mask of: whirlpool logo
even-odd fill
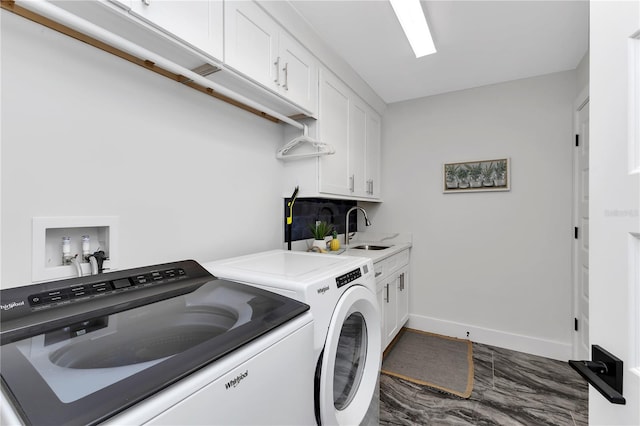
[[[330,287],[328,286],[324,286],[326,287],[319,288],[317,289],[317,293],[319,294],[323,294],[330,290]]]
[[[25,301],[21,301],[17,302],[13,302],[6,304],[4,304],[0,305],[0,310],[4,311],[8,311],[14,308],[23,306],[25,305]]]
[[[242,373],[235,378],[231,380],[225,384],[225,388],[228,390],[231,388],[235,388],[236,386],[240,384],[240,382],[248,376],[248,370],[247,370],[243,373]]]

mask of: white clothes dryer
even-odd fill
[[[314,399],[316,420],[319,425],[343,425],[378,424],[378,381],[381,362],[381,340],[380,313],[376,295],[376,289],[373,265],[370,259],[314,253],[275,250],[202,264],[215,276],[259,287],[309,304],[314,321],[314,353],[316,365]]]

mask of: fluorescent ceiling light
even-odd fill
[[[415,54],[416,58],[435,53],[436,51],[426,19],[419,0],[389,0],[396,15]]]

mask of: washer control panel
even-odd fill
[[[357,279],[362,277],[362,272],[360,268],[358,268],[340,276],[336,277],[336,283],[338,288],[339,288]]]
[[[72,285],[67,287],[58,288],[44,292],[28,295],[28,301],[31,307],[35,309],[41,309],[56,306],[103,295],[153,286],[187,278],[187,274],[183,268],[173,268],[169,269],[157,271],[93,283]]]

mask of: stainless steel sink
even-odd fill
[[[393,246],[374,245],[365,244],[353,247],[352,246],[353,249],[370,250],[383,250],[391,247]]]

